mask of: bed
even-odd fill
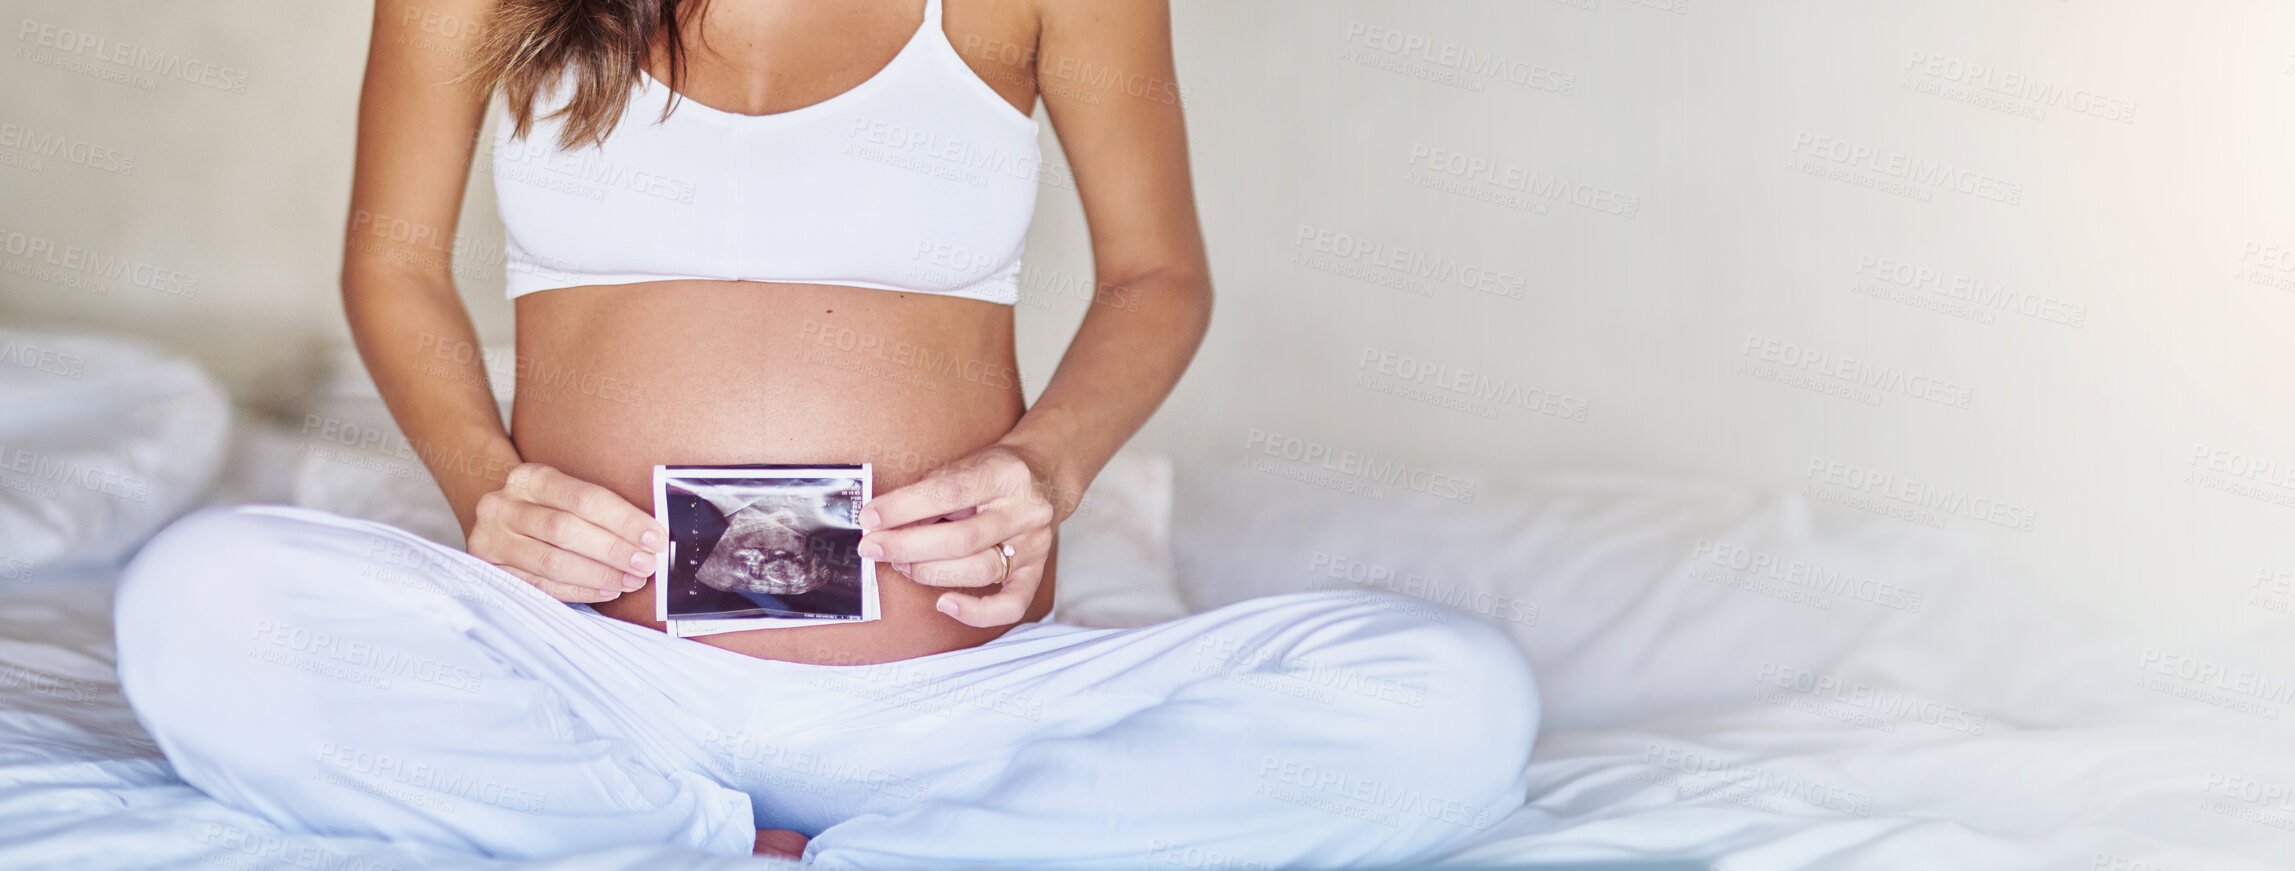
[[[2015,579],[1949,534],[1816,504],[1795,494],[1623,473],[1488,471],[1468,503],[1408,492],[1340,493],[1252,462],[1193,464],[1127,450],[1063,532],[1061,618],[1100,625],[1135,624],[1257,596],[1315,588],[1381,588],[1415,597],[1451,619],[1492,620],[1511,632],[1538,666],[1544,710],[1528,807],[1497,820],[1433,868],[1979,869],[2253,869],[2295,867],[2295,755],[2285,730],[2287,693],[2184,678],[2189,662],[2285,662],[2295,649],[2273,638],[2237,639],[2240,658],[2132,644],[2021,596]],[[337,507],[349,496],[388,496],[363,510],[444,537],[415,477],[339,451],[392,452],[361,427],[388,427],[370,393],[325,390],[309,412],[260,418],[231,408],[197,366],[112,338],[0,331],[0,339],[70,363],[76,375],[21,366],[0,373],[0,689],[0,868],[771,868],[789,863],[641,846],[520,864],[415,846],[289,834],[218,804],[177,780],[120,698],[111,669],[110,577],[152,529],[198,505],[288,501]]]

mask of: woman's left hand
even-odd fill
[[[965,624],[983,628],[1020,622],[1034,599],[1052,545],[1054,528],[1060,518],[1046,464],[1008,445],[994,444],[935,469],[916,482],[874,497],[861,511],[860,557],[890,562],[897,571],[926,586],[956,588],[939,596],[938,609]],[[1004,563],[997,550],[1007,543],[1013,548],[1008,577],[998,578]]]

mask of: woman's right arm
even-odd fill
[[[484,367],[476,332],[454,285],[451,254],[468,172],[489,98],[482,85],[454,83],[477,50],[479,31],[495,0],[378,0],[359,107],[354,177],[341,283],[342,297],[354,342],[391,414],[439,484],[465,533],[470,552],[515,573],[561,601],[600,602],[642,585],[664,535],[654,519],[609,490],[522,460],[501,419]]]

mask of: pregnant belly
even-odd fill
[[[833,286],[685,280],[549,290],[517,298],[517,386],[511,427],[521,456],[609,488],[651,513],[651,469],[656,464],[872,463],[875,492],[884,494],[1005,435],[1025,409],[1015,362],[1010,308],[974,300]],[[880,561],[881,620],[861,624],[743,631],[693,639],[750,656],[803,662],[857,664],[903,659],[986,643],[1011,627],[968,627],[932,607],[943,589],[921,586]],[[594,608],[608,616],[656,629],[654,582]],[[1048,565],[1027,620],[1043,617],[1052,602],[1053,566]]]

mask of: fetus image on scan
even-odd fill
[[[695,579],[708,587],[727,592],[788,596],[807,593],[835,580],[824,549],[811,544],[805,520],[786,505],[761,503],[742,508],[727,518],[728,528],[701,564]]]
[[[856,552],[860,532],[856,519],[862,490],[858,479],[820,478],[703,479],[693,477],[669,480],[664,489],[673,541],[666,606],[670,617],[736,617],[769,616],[853,619],[863,616],[862,563]]]

